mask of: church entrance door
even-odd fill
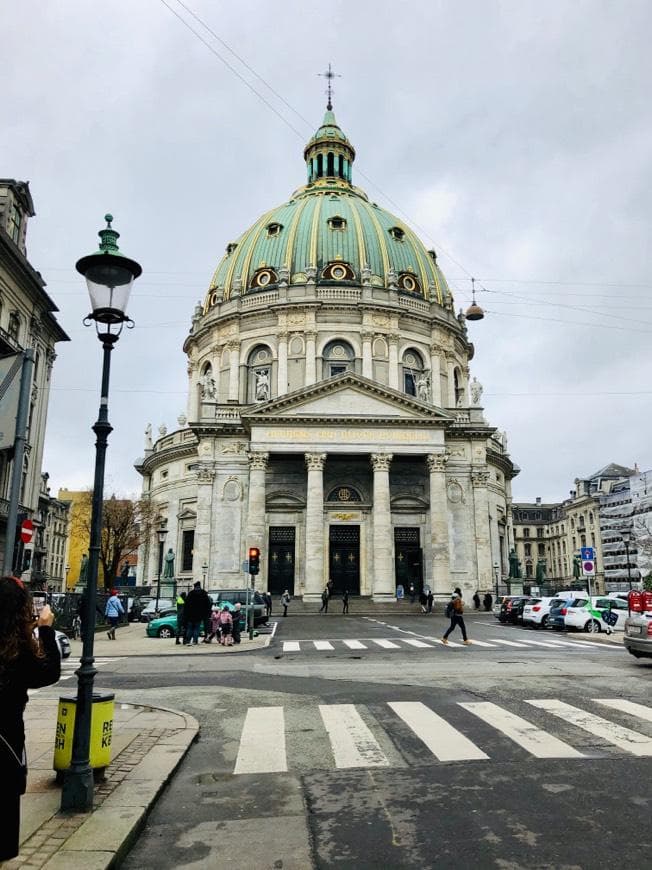
[[[270,527],[269,532],[268,590],[273,595],[280,595],[287,589],[290,595],[294,595],[295,539],[295,528],[291,526],[283,526],[279,527]]]
[[[402,585],[407,596],[410,583],[413,583],[417,596],[423,589],[423,567],[422,550],[420,546],[420,529],[416,527],[395,527],[394,531],[395,553],[395,569],[396,585]]]
[[[360,589],[360,527],[356,525],[343,524],[329,526],[329,577],[333,582],[333,594],[340,595],[346,590],[353,595],[359,595]]]

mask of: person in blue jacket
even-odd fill
[[[124,609],[115,589],[113,589],[107,601],[105,609],[105,615],[111,627],[107,634],[108,638],[115,640],[116,638],[116,629],[121,615],[124,615]]]

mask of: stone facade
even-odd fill
[[[322,167],[336,166],[326,152],[333,113],[306,149],[310,181],[287,205],[267,214],[226,251],[203,304],[196,307],[184,349],[188,357],[189,397],[181,428],[152,442],[148,426],[145,454],[135,465],[143,476],[143,494],[155,503],[168,526],[167,544],[176,549],[178,581],[205,580],[208,588],[239,587],[247,581],[241,567],[249,545],[261,548],[260,588],[317,599],[330,577],[337,589],[390,601],[399,585],[429,586],[442,598],[457,584],[468,594],[493,587],[494,567],[506,574],[511,535],[511,480],[518,471],[508,455],[506,438],[485,422],[477,383],[469,390],[469,363],[474,356],[463,315],[455,315],[451,294],[431,252],[349,183],[353,146],[342,146],[349,162],[340,162],[340,177],[321,178]],[[154,540],[144,543],[139,556],[139,582],[153,582],[157,571],[157,546]]]

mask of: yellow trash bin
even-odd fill
[[[94,693],[92,697],[90,747],[90,767],[95,770],[104,770],[110,764],[114,711],[114,694],[104,693]],[[77,697],[60,697],[59,702],[55,741],[53,768],[59,772],[70,767],[71,761],[77,702]]]

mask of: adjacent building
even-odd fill
[[[42,483],[34,546],[33,563],[31,569],[32,583],[53,592],[66,591],[66,573],[69,566],[67,560],[70,528],[69,524],[70,514],[70,504],[52,496],[48,485],[49,475],[45,472],[42,476]]]
[[[39,501],[41,494],[41,472],[52,366],[56,356],[56,343],[69,340],[55,318],[57,307],[45,290],[46,284],[39,272],[34,269],[27,258],[26,245],[28,222],[36,214],[28,183],[9,179],[0,179],[0,357],[11,357],[30,347],[35,356],[30,397],[29,424],[19,498],[19,519],[32,518],[37,531],[44,526],[39,517]],[[10,440],[0,452],[0,553],[4,547],[10,482],[12,473],[13,444]],[[31,567],[22,575],[28,582],[31,578]],[[2,426],[13,425],[13,421],[5,421]],[[15,570],[19,571],[23,564],[15,564]]]
[[[244,584],[243,561],[250,545],[261,548],[260,587],[316,600],[330,578],[336,590],[391,600],[399,587],[428,585],[440,597],[459,584],[469,599],[476,589],[493,589],[494,570],[506,574],[511,543],[511,481],[518,471],[509,454],[506,437],[486,421],[481,404],[482,388],[469,371],[474,352],[463,313],[456,314],[451,291],[435,257],[405,223],[373,202],[352,182],[355,150],[328,107],[323,122],[304,149],[307,180],[285,203],[266,211],[247,231],[227,244],[202,303],[196,306],[187,340],[188,404],[176,430],[153,440],[149,424],[146,430],[145,455],[135,463],[143,478],[143,493],[167,525],[166,550],[174,549],[176,579],[234,588]],[[160,545],[153,534],[139,552],[140,583],[154,583],[160,566]]]

